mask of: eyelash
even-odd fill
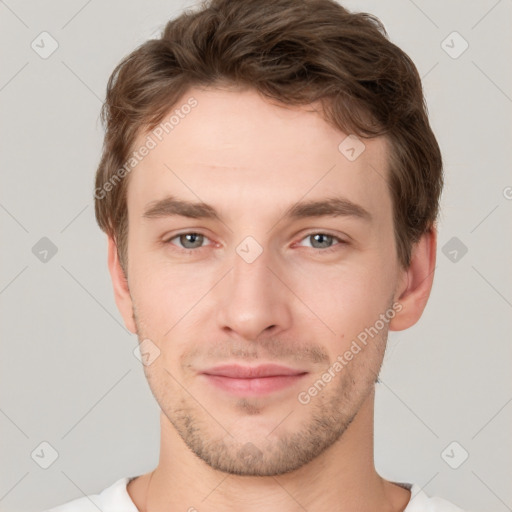
[[[340,246],[347,245],[348,242],[334,235],[327,232],[319,231],[316,231],[305,234],[300,241],[312,236],[321,234],[330,237],[339,242],[339,243],[331,247],[323,249],[312,248],[315,252],[325,254],[334,252],[340,249]],[[177,234],[163,241],[165,245],[172,244],[171,241],[181,236],[193,234],[196,235],[200,235],[209,240],[207,236],[199,232],[191,231],[193,232],[185,232]],[[205,248],[206,247],[201,247],[193,249],[182,248],[175,246],[178,251],[184,254],[191,254]]]

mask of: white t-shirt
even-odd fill
[[[43,511],[46,512],[98,512],[99,509],[103,512],[139,512],[129,495],[127,491],[127,484],[136,477],[125,477],[117,481],[109,487],[104,489],[100,494],[91,495],[73,500],[59,506]],[[439,497],[428,497],[417,484],[393,482],[411,491],[411,499],[403,512],[465,512],[452,503]]]

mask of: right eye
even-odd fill
[[[196,251],[199,249],[203,248],[202,243],[208,239],[205,235],[195,232],[187,232],[179,234],[167,239],[164,243],[175,245],[182,251],[188,253]],[[178,243],[173,243],[174,240],[178,240]]]

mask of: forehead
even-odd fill
[[[257,208],[262,215],[274,206],[288,205],[305,196],[310,199],[339,193],[377,213],[390,209],[390,200],[386,182],[387,144],[383,138],[360,141],[333,127],[322,118],[319,104],[296,107],[284,106],[264,98],[253,90],[240,91],[192,88],[171,108],[160,126],[138,137],[135,148],[142,147],[149,136],[155,145],[129,175],[128,206],[140,214],[149,202],[159,200],[170,194],[193,201],[200,200],[227,209],[233,206]]]

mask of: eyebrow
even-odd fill
[[[332,197],[319,200],[313,200],[297,203],[290,206],[284,213],[281,218],[293,220],[326,216],[330,216],[334,217],[343,216],[352,217],[371,222],[372,218],[370,212],[361,206],[343,197]],[[175,216],[179,216],[196,219],[208,219],[222,221],[222,217],[214,207],[204,202],[192,202],[180,199],[173,196],[168,196],[160,200],[150,202],[143,213],[143,217],[149,219]]]

